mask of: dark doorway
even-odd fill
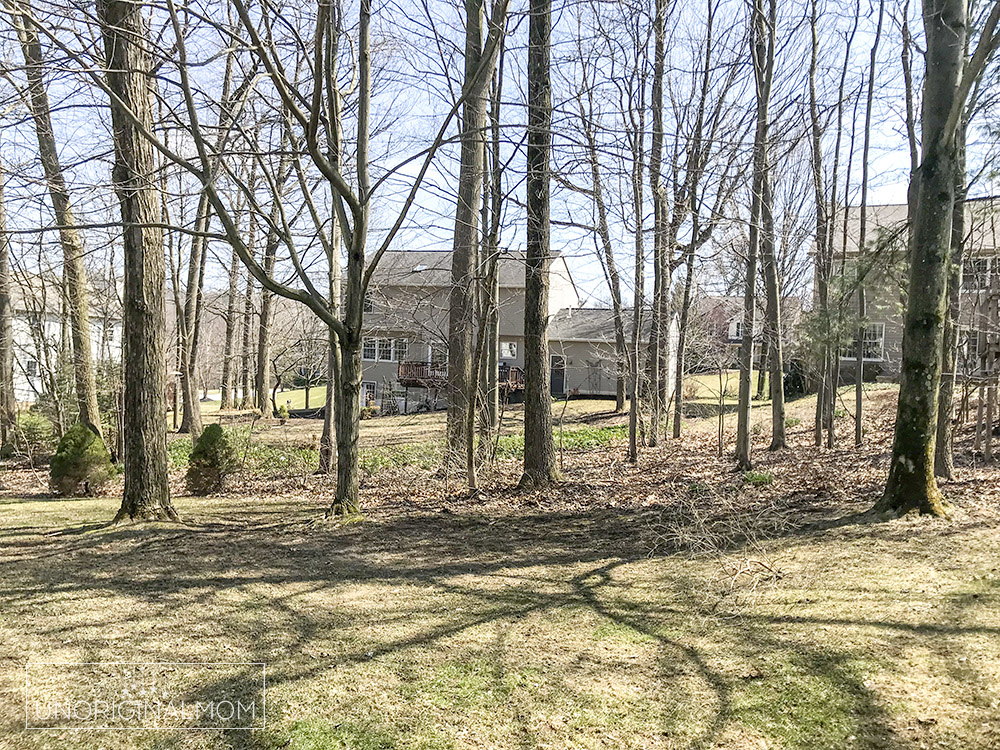
[[[550,389],[552,395],[559,396],[565,394],[565,383],[566,365],[564,356],[554,354],[550,356]]]

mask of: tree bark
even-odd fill
[[[579,92],[577,98],[583,132],[587,148],[591,180],[591,193],[597,214],[596,237],[600,244],[600,250],[603,254],[603,265],[606,275],[612,302],[612,309],[615,333],[615,347],[617,362],[616,395],[615,408],[616,412],[624,411],[626,390],[626,374],[628,370],[628,349],[625,330],[620,276],[615,258],[608,217],[608,210],[604,195],[600,166],[600,157],[590,111],[584,107],[583,95],[592,96],[592,88],[586,85],[586,89]]]
[[[663,385],[666,381],[664,344],[666,332],[666,312],[670,283],[670,275],[667,242],[668,236],[666,196],[661,174],[664,134],[663,109],[663,83],[665,67],[665,33],[667,0],[655,0],[655,13],[653,21],[654,51],[650,106],[652,123],[651,148],[648,164],[653,205],[654,241],[653,263],[654,283],[648,349],[648,363],[649,374],[648,391],[650,414],[648,445],[658,445],[660,427],[663,417]]]
[[[867,326],[867,302],[862,269],[867,237],[867,200],[871,127],[871,122],[876,71],[876,57],[881,37],[884,14],[884,0],[879,3],[879,13],[875,37],[870,54],[867,98],[866,102],[862,165],[862,180],[858,255],[858,286],[857,290],[858,312],[855,394],[855,446],[860,448],[863,443],[864,338]]]
[[[124,381],[125,483],[123,501],[114,522],[174,519],[178,518],[170,500],[167,470],[164,385],[165,371],[164,260],[161,229],[154,228],[159,219],[158,202],[154,186],[155,162],[152,146],[140,135],[140,127],[148,131],[152,126],[149,83],[152,72],[146,44],[149,30],[140,5],[130,0],[98,0],[97,7],[105,48],[107,84],[113,95],[111,109],[115,148],[114,180],[121,205],[124,259],[124,338],[125,342]]]
[[[13,439],[16,425],[16,400],[14,391],[13,368],[13,310],[11,294],[10,253],[10,241],[7,233],[4,188],[6,173],[0,163],[0,449]]]
[[[819,110],[816,81],[817,77],[819,45],[818,12],[818,0],[811,0],[810,13],[811,50],[809,72],[809,98],[811,161],[816,217],[815,245],[816,249],[815,269],[820,332],[820,358],[814,431],[814,443],[817,447],[822,445],[826,418],[827,391],[832,332],[830,327],[829,286],[832,263],[828,241],[829,227],[824,179],[822,146],[823,128]]]
[[[751,27],[752,35],[751,44],[757,101],[756,128],[754,143],[752,192],[743,312],[743,328],[739,356],[740,371],[736,457],[737,466],[741,471],[752,468],[750,444],[751,398],[751,381],[753,362],[753,335],[756,307],[756,288],[758,256],[761,248],[761,235],[764,200],[766,185],[768,129],[768,107],[774,62],[774,32],[776,9],[775,0],[770,1],[769,18],[765,18],[762,0],[753,0]]]
[[[768,343],[767,350],[768,385],[771,402],[772,436],[769,450],[779,450],[786,447],[785,421],[785,403],[783,383],[784,370],[782,316],[781,311],[781,292],[775,246],[773,210],[773,197],[769,162],[764,177],[761,211],[762,230],[761,247],[766,293],[766,310]]]
[[[480,74],[483,40],[483,0],[465,0],[466,30],[463,92],[466,97],[462,109],[461,152],[451,271],[451,288],[449,309],[448,358],[447,460],[456,467],[466,467],[469,488],[475,487],[474,462],[468,460],[473,451],[472,438],[468,426],[475,409],[477,383],[473,359],[479,243],[479,220],[483,186],[486,110],[486,88],[492,77]]]
[[[947,312],[942,338],[942,371],[936,430],[935,457],[935,475],[948,480],[953,479],[954,471],[953,443],[954,435],[954,397],[957,379],[959,331],[962,279],[964,260],[966,176],[965,151],[965,138],[966,130],[963,123],[956,134],[956,145],[955,196],[952,221],[951,242],[951,256],[948,273]]]
[[[954,130],[948,132],[954,109],[964,106],[959,99],[967,26],[965,0],[925,0],[923,13],[927,44],[922,123],[923,138],[921,164],[917,175],[916,210],[910,253],[909,289],[903,340],[900,386],[890,472],[883,497],[875,508],[898,515],[909,511],[943,516],[947,509],[933,472],[945,307],[955,194],[956,146]]]
[[[271,332],[273,321],[273,305],[274,293],[263,287],[261,293],[261,304],[257,335],[256,364],[254,387],[256,400],[255,405],[264,417],[272,417],[272,411],[268,402],[268,394],[270,390],[270,372],[269,363],[271,343]],[[264,271],[269,277],[273,276],[276,254],[280,239],[273,227],[277,220],[277,209],[272,214],[270,223],[272,227],[268,232],[264,253],[263,264]]]
[[[220,409],[233,409],[235,405],[234,396],[236,376],[235,359],[235,347],[238,328],[237,309],[238,305],[239,259],[235,250],[232,255],[229,277],[229,282],[225,320],[225,336],[223,356],[223,366],[221,380]]]
[[[34,122],[41,160],[63,251],[63,271],[68,306],[70,339],[72,343],[74,380],[80,421],[101,435],[101,426],[93,364],[86,270],[84,266],[84,248],[78,232],[69,192],[60,162],[51,119],[51,110],[43,76],[43,54],[31,9],[26,0],[8,0],[8,6],[13,12],[25,63],[25,73],[28,85],[27,103]]]
[[[673,405],[674,413],[673,417],[672,434],[673,438],[680,438],[683,413],[683,384],[685,368],[684,361],[690,315],[691,299],[694,275],[694,246],[693,242],[687,253],[685,278],[682,296],[675,368],[675,375]],[[697,212],[692,217],[694,222],[693,229],[693,235],[697,234],[698,220]]]
[[[520,482],[520,488],[529,489],[550,485],[559,479],[552,430],[548,335],[548,304],[550,253],[549,246],[549,156],[551,137],[550,35],[551,31],[551,0],[530,0],[527,79],[528,95],[528,114],[526,196],[527,219],[526,244],[524,342],[525,346],[525,425],[524,470]]]

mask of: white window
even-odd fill
[[[370,294],[366,294],[363,299],[363,313],[372,313],[374,310],[374,302]]]
[[[29,359],[26,363],[25,369],[27,377],[32,378],[38,376],[38,362],[33,359]]]
[[[378,339],[378,361],[393,361],[393,339]]]
[[[966,258],[963,264],[963,271],[962,286],[967,291],[984,290],[990,288],[991,278],[991,272],[997,273],[996,259],[982,257]]]
[[[447,347],[440,344],[431,343],[429,346],[429,362],[432,364],[443,364],[447,362]]]
[[[395,347],[394,356],[396,361],[402,362],[407,359],[408,351],[408,341],[405,339],[399,338],[395,340]]]
[[[738,318],[735,318],[730,321],[729,326],[728,337],[730,341],[742,341],[743,333],[743,324],[742,320]]]
[[[874,323],[869,325],[865,328],[862,348],[864,361],[880,361],[884,360],[884,335],[885,327],[883,323]],[[846,359],[856,359],[857,345],[857,339],[850,346],[845,348],[842,357]]]
[[[499,345],[499,359],[517,359],[517,342],[509,341],[501,341]]]
[[[373,338],[363,338],[363,345],[362,360],[375,361],[377,352],[377,344],[378,340]]]

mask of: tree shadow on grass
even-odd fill
[[[442,645],[452,638],[483,627],[496,627],[498,644],[514,624],[533,617],[548,618],[564,608],[580,608],[656,641],[665,680],[682,664],[712,698],[700,705],[699,730],[686,747],[711,748],[734,722],[765,723],[769,710],[766,691],[757,691],[752,708],[744,706],[748,686],[719,670],[684,618],[698,611],[684,577],[670,576],[663,585],[679,597],[677,605],[628,599],[628,585],[612,577],[649,554],[642,532],[652,516],[643,509],[590,509],[573,512],[532,512],[506,516],[430,513],[384,518],[341,527],[308,527],[309,513],[261,526],[213,524],[197,527],[107,529],[73,537],[10,539],[16,559],[1,560],[0,602],[13,611],[41,602],[86,608],[105,597],[126,597],[132,606],[102,615],[102,629],[150,631],[185,610],[187,618],[170,627],[185,628],[197,622],[199,607],[216,614],[250,661],[270,661],[269,686],[274,689],[321,677],[328,672]],[[972,632],[974,628],[936,623],[867,622],[863,619],[747,615],[741,630],[722,625],[714,645],[752,654],[785,654],[787,668],[817,690],[836,696],[831,705],[856,718],[857,728],[877,746],[904,746],[889,731],[885,709],[850,668],[851,653],[783,641],[773,630],[787,624],[878,628],[927,636]],[[343,613],[304,610],[301,601],[361,584],[393,588],[412,584],[430,588],[434,595],[371,614],[370,627],[390,631],[392,636],[343,645],[335,655],[306,655],[343,625]],[[43,642],[75,641],[95,659],[106,658],[108,641],[98,630],[83,638],[76,619],[34,634]],[[857,526],[860,532],[869,521],[864,514],[848,514],[793,533],[798,536]],[[271,735],[234,730],[222,735],[232,748],[266,747]],[[517,741],[527,748],[537,741],[522,709]],[[152,646],[152,658],[177,658],[169,649]],[[462,601],[461,611],[447,603]]]

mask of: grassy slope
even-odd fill
[[[644,453],[638,467],[622,463],[620,441],[566,455],[567,484],[557,492],[513,496],[503,489],[517,473],[512,460],[476,500],[455,500],[455,482],[414,467],[382,471],[367,481],[368,520],[346,526],[314,525],[330,490],[319,484],[237,485],[230,496],[176,499],[182,514],[199,525],[94,531],[49,537],[44,532],[111,516],[114,500],[0,499],[0,748],[565,748],[991,748],[1000,745],[1000,627],[997,562],[1000,472],[970,465],[948,490],[956,505],[954,520],[875,523],[865,515],[884,472],[890,392],[880,391],[869,429],[874,445],[860,456],[852,450],[812,451],[805,426],[791,430],[796,447],[777,456],[758,452],[759,469],[775,478],[764,487],[751,487],[712,456],[712,424],[692,423],[687,440]],[[264,661],[268,663],[268,726],[252,732],[191,731],[23,733],[22,666],[25,660]],[[800,401],[791,411],[808,415],[809,403]]]

